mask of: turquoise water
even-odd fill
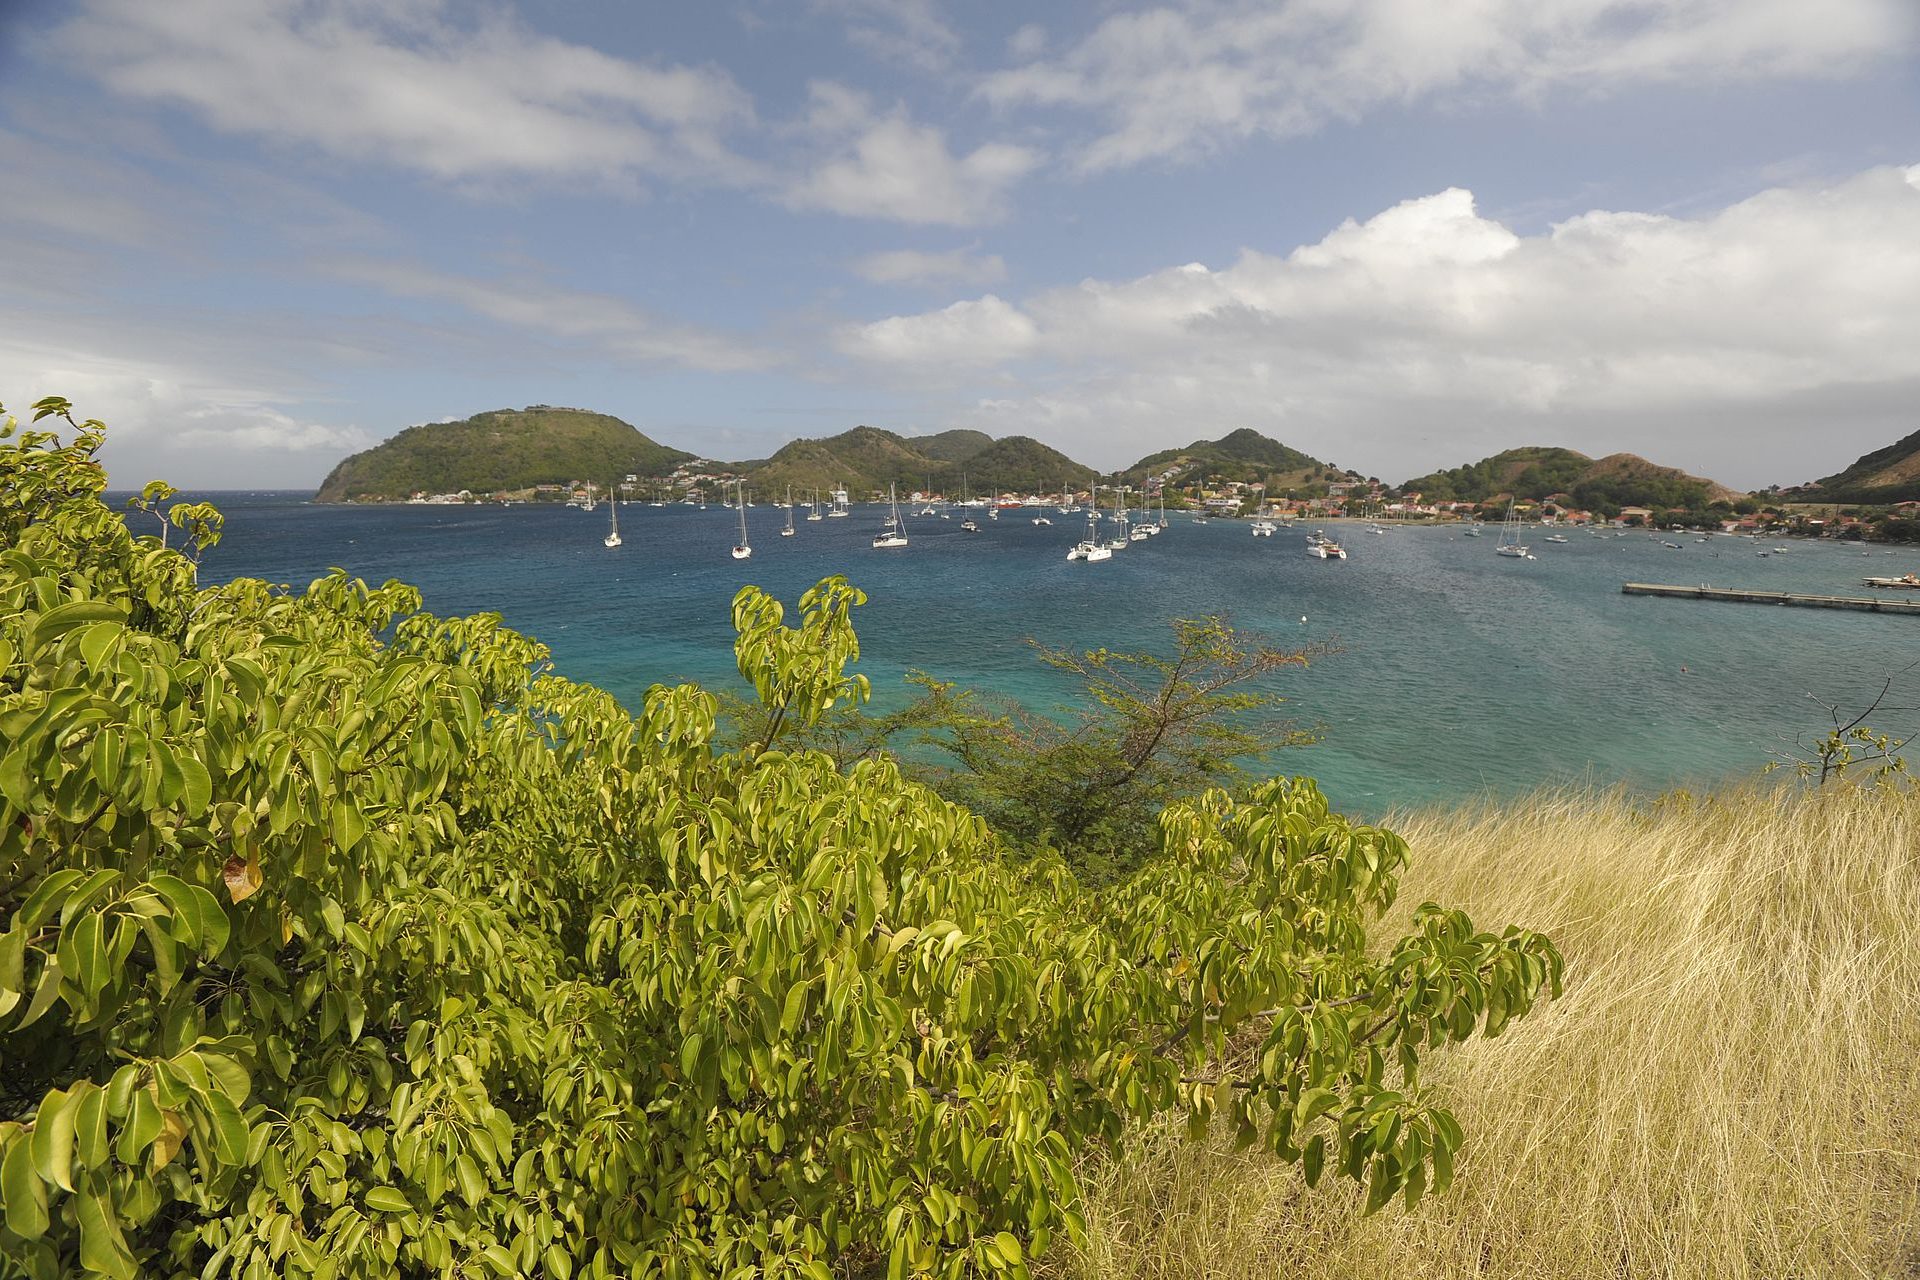
[[[778,537],[786,513],[767,506],[749,510],[753,558],[731,560],[738,519],[729,509],[622,507],[623,547],[603,548],[606,514],[540,507],[320,507],[288,495],[219,494],[228,537],[207,559],[204,581],[247,575],[301,585],[337,564],[373,582],[393,576],[417,584],[436,613],[491,610],[551,646],[559,670],[637,703],[649,683],[684,680],[740,688],[732,663],[728,601],[743,583],[757,583],[789,603],[820,576],[843,572],[871,598],[855,616],[877,700],[903,697],[902,674],[913,668],[1040,706],[1060,706],[1075,690],[1036,661],[1028,644],[1126,649],[1165,647],[1167,618],[1216,612],[1285,642],[1336,642],[1341,653],[1275,678],[1301,722],[1325,729],[1321,744],[1276,755],[1275,769],[1315,774],[1338,804],[1365,814],[1412,802],[1586,779],[1657,789],[1751,774],[1823,722],[1810,695],[1851,704],[1871,696],[1882,676],[1920,657],[1920,617],[1625,597],[1623,580],[1864,594],[1858,578],[1915,568],[1920,555],[1805,542],[1763,559],[1749,540],[1670,535],[1675,551],[1639,533],[1549,545],[1533,530],[1534,562],[1495,557],[1495,537],[1463,538],[1458,530],[1407,528],[1376,536],[1352,522],[1327,525],[1351,552],[1343,563],[1304,556],[1305,526],[1256,540],[1239,521],[1195,525],[1176,514],[1168,531],[1090,567],[1063,559],[1086,526],[1078,516],[1041,528],[1014,512],[967,536],[958,519],[907,516],[910,547],[885,552],[868,547],[884,511],[859,507],[849,519],[798,522],[795,538]]]

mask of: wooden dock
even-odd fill
[[[1684,586],[1628,582],[1623,584],[1624,594],[1749,603],[1920,615],[1920,599],[1847,597],[1761,590],[1752,590],[1698,586]]]

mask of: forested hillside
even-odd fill
[[[316,493],[317,502],[403,500],[414,492],[449,493],[465,490],[478,494],[529,489],[537,485],[587,481],[603,486],[619,482],[625,475],[662,476],[693,455],[659,444],[617,417],[575,409],[534,406],[521,410],[501,409],[460,420],[409,427],[377,447],[349,457],[336,466]]]
[[[1714,482],[1622,452],[1595,459],[1571,449],[1535,446],[1507,450],[1477,462],[1409,479],[1400,488],[1419,493],[1429,502],[1481,502],[1501,494],[1537,501],[1553,494],[1567,493],[1579,507],[1609,513],[1626,506],[1698,509],[1717,501],[1732,502],[1744,496]]]
[[[891,484],[902,494],[927,489],[955,498],[968,494],[985,497],[991,492],[1058,492],[1063,483],[1084,487],[1096,473],[1030,437],[1012,436],[997,440],[979,431],[951,431],[928,437],[909,437],[864,425],[832,437],[797,440],[785,446],[747,477],[750,486],[764,494],[823,492],[843,483],[857,500],[884,493]]]

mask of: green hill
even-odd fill
[[[969,429],[955,429],[928,436],[906,438],[905,442],[917,452],[930,459],[947,462],[960,462],[994,443],[994,438],[985,432]]]
[[[1480,502],[1508,492],[1520,499],[1538,500],[1555,493],[1569,494],[1578,505],[1603,511],[1628,506],[1700,508],[1717,501],[1731,502],[1745,495],[1712,481],[1653,463],[1634,454],[1620,453],[1596,459],[1574,450],[1559,447],[1531,446],[1507,450],[1473,463],[1412,478],[1400,486],[1403,491],[1420,493],[1428,502]]]
[[[1916,431],[1889,446],[1863,455],[1846,469],[1817,482],[1817,495],[1820,501],[1864,503],[1888,503],[1920,499],[1920,431]],[[1805,486],[1813,491],[1816,486]]]
[[[1182,448],[1164,450],[1142,458],[1124,472],[1130,482],[1137,483],[1173,471],[1176,484],[1201,483],[1213,478],[1251,483],[1266,482],[1270,488],[1304,489],[1338,471],[1333,467],[1252,429],[1240,428],[1217,440],[1197,440]]]
[[[844,485],[857,501],[895,485],[902,494],[921,490],[930,483],[935,490],[957,498],[963,488],[982,497],[991,487],[1004,492],[1057,491],[1063,481],[1084,486],[1095,472],[1030,437],[1012,436],[997,440],[979,431],[957,430],[924,437],[907,437],[877,428],[861,426],[832,437],[793,441],[747,474],[749,488],[766,495],[780,494],[790,487],[796,495]]]
[[[607,485],[628,474],[663,475],[693,455],[658,444],[626,422],[611,416],[582,410],[538,405],[522,410],[503,409],[481,413],[464,420],[409,427],[375,448],[348,457],[334,468],[315,495],[319,502],[404,500],[413,493],[490,493],[581,480]]]

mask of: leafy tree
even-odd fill
[[[1369,925],[1394,904],[1406,843],[1331,813],[1310,780],[1273,781],[1237,801],[1215,790],[1160,816],[1161,861],[1098,893],[1047,856],[1005,860],[982,819],[907,780],[886,757],[847,768],[787,740],[865,689],[847,674],[857,591],[831,578],[807,594],[797,630],[753,587],[736,599],[740,663],[771,710],[767,737],[743,752],[714,749],[715,700],[694,686],[651,688],[638,712],[548,671],[546,650],[487,616],[436,619],[402,583],[370,587],[337,571],[295,594],[250,579],[198,588],[190,556],[139,534],[101,502],[100,427],[52,399],[35,408],[76,428],[74,440],[0,425],[0,1275],[35,1277],[738,1276],[1027,1275],[1029,1257],[1079,1228],[1075,1159],[1156,1113],[1178,1108],[1201,1130],[1217,1118],[1284,1159],[1365,1182],[1369,1209],[1446,1188],[1463,1133],[1419,1083],[1427,1049],[1502,1029],[1560,986],[1561,960],[1548,939],[1424,904],[1401,938],[1375,939]],[[165,514],[197,546],[219,537],[217,513],[180,505]]]
[[[1157,848],[1156,827],[1163,807],[1213,787],[1231,787],[1244,776],[1239,762],[1314,740],[1311,733],[1288,722],[1280,711],[1285,699],[1260,683],[1283,668],[1302,667],[1325,649],[1286,649],[1238,631],[1218,616],[1172,623],[1175,641],[1171,655],[1038,648],[1042,662],[1080,681],[1086,700],[1062,715],[1039,714],[1010,701],[987,698],[922,675],[916,677],[926,701],[898,717],[894,726],[938,755],[919,772],[938,792],[974,810],[1017,846],[1056,845],[1081,874],[1101,879],[1133,870]]]

